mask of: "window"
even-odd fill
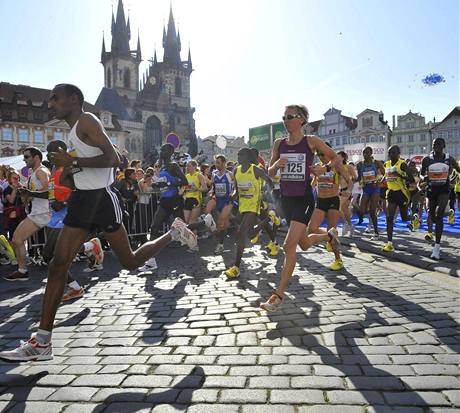
[[[182,83],[180,77],[176,77],[175,80],[175,96],[180,97],[182,96]]]
[[[43,114],[39,112],[35,112],[34,115],[34,120],[37,121],[43,121]]]
[[[398,144],[402,143],[402,136],[397,136],[397,142]]]
[[[335,142],[336,146],[340,146],[340,138],[339,137],[335,139]]]
[[[27,120],[27,112],[24,110],[20,110],[18,114],[19,119],[22,120]]]
[[[412,143],[413,141],[414,143],[414,135],[409,135],[408,138],[408,142]]]
[[[420,133],[420,141],[424,142],[425,140],[426,142],[426,136],[423,132],[421,135]]]
[[[18,132],[19,142],[29,142],[29,134],[27,129],[18,129]]]
[[[375,142],[376,140],[376,138],[373,134],[371,137],[371,142]]]
[[[335,134],[336,133],[336,129],[333,129],[333,133]]]
[[[370,140],[370,138],[368,135],[365,139],[365,141],[367,144]]]
[[[330,128],[329,133],[329,135],[332,134],[332,130]]]
[[[411,155],[415,154],[414,153],[414,150],[411,146],[408,150],[408,154]]]
[[[118,137],[114,135],[113,135],[109,137],[111,138],[110,139],[113,145],[118,145]]]
[[[126,88],[130,88],[130,70],[126,68],[124,74],[124,87]]]
[[[111,71],[109,67],[107,70],[107,87],[110,88],[111,88]]]
[[[385,136],[380,136],[379,138],[379,142],[385,142]]]
[[[13,133],[12,128],[2,128],[2,137],[3,141],[13,141]]]
[[[344,137],[342,139],[342,145],[346,145],[347,143],[347,139],[348,138]]]
[[[55,131],[53,134],[53,139],[56,140],[63,140],[63,132],[61,131]]]
[[[448,132],[448,139],[453,139],[454,137],[454,132],[455,131],[451,130],[449,131]]]
[[[3,120],[3,121],[7,121],[12,119],[12,111],[10,110],[4,110],[1,116]]]
[[[35,130],[34,133],[34,142],[36,143],[43,144],[44,142],[44,135],[43,131],[39,130]]]

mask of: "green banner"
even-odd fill
[[[255,148],[259,150],[266,150],[270,149],[271,145],[270,134],[270,129],[269,125],[265,125],[267,126],[262,126],[249,129],[249,145],[251,148]]]
[[[278,122],[280,123],[276,123],[272,124],[272,132],[273,142],[277,139],[285,137],[289,136],[288,135],[283,122]]]

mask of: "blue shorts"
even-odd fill
[[[364,185],[362,189],[363,191],[363,196],[370,197],[375,194],[379,194],[380,197],[380,189],[378,186],[370,185]]]
[[[223,208],[228,205],[232,203],[231,199],[227,197],[224,197],[220,198],[221,197],[216,197],[216,207],[219,212],[222,212]]]

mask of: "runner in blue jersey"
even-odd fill
[[[217,235],[218,243],[215,249],[215,254],[221,254],[224,250],[224,246],[223,244],[227,229],[229,225],[229,220],[233,207],[231,195],[233,191],[234,178],[232,173],[226,169],[226,159],[224,155],[216,155],[215,160],[216,169],[212,175],[212,188],[206,208],[206,217],[208,217],[214,209],[218,210],[219,214],[217,222]]]
[[[374,228],[374,234],[373,239],[378,239],[379,235],[377,219],[377,209],[380,198],[380,188],[378,184],[379,179],[384,176],[385,172],[382,162],[378,161],[373,158],[373,151],[371,147],[367,147],[363,149],[363,158],[365,159],[357,164],[358,180],[362,186],[363,191],[360,202],[360,224],[365,213],[368,211],[369,215],[369,219],[372,223]]]

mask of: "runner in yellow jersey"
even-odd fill
[[[388,187],[386,196],[388,205],[387,222],[387,234],[388,242],[383,247],[383,251],[388,252],[394,251],[393,241],[393,232],[394,220],[396,212],[396,208],[399,207],[401,219],[408,222],[408,209],[410,198],[410,194],[405,180],[414,183],[414,179],[405,161],[400,159],[400,149],[397,145],[393,145],[388,150],[389,160],[384,164],[385,172],[385,179]]]
[[[242,148],[238,153],[238,161],[239,165],[234,173],[235,185],[235,193],[232,195],[238,199],[238,206],[241,217],[241,223],[237,235],[237,247],[235,264],[223,272],[227,277],[232,278],[238,277],[240,273],[240,266],[243,253],[248,235],[253,238],[254,234],[254,228],[260,209],[261,203],[260,178],[272,186],[272,182],[263,169],[251,163],[252,156],[250,148]]]

